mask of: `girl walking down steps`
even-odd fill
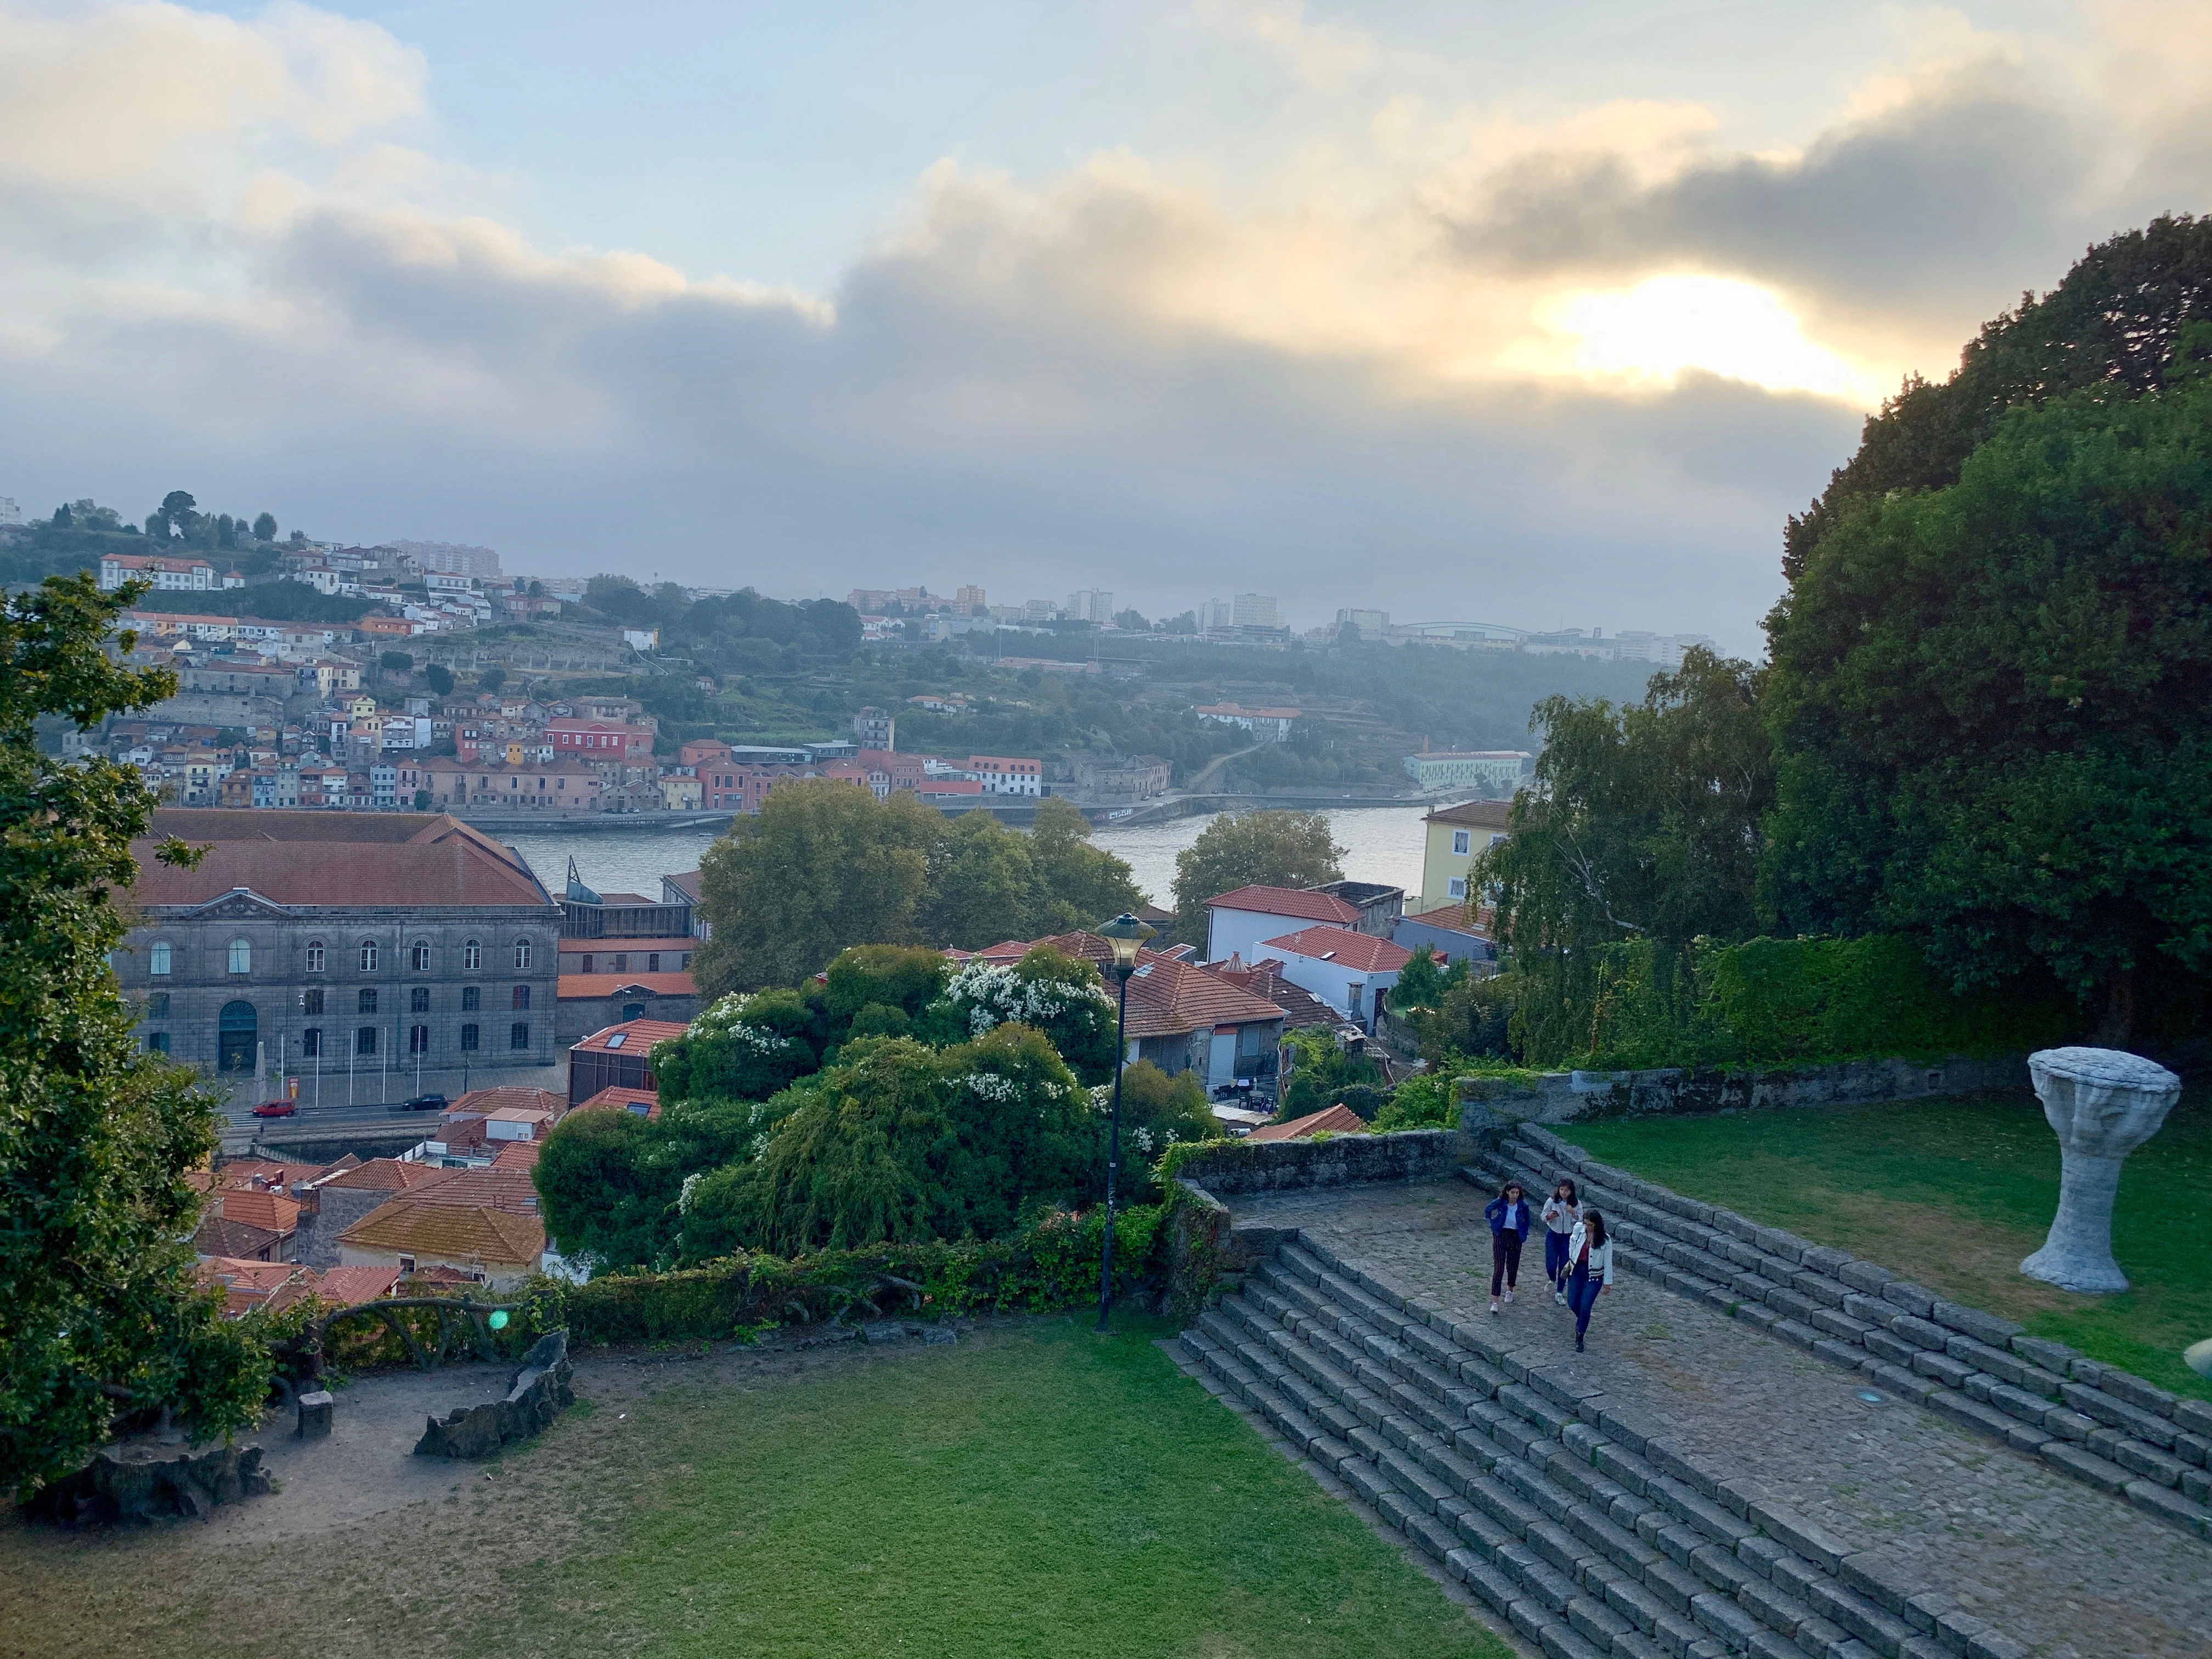
[[[1584,1338],[1596,1299],[1613,1281],[1613,1250],[1602,1213],[1587,1206],[1568,1239],[1567,1303],[1576,1316],[1576,1350],[1584,1350]]]
[[[1505,1303],[1512,1301],[1522,1248],[1530,1227],[1531,1215],[1520,1182],[1508,1182],[1497,1197],[1487,1205],[1484,1213],[1492,1232],[1492,1251],[1490,1311],[1494,1316],[1500,1312],[1499,1297],[1502,1284]]]

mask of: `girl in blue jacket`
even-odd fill
[[[1507,1304],[1512,1302],[1522,1247],[1531,1224],[1530,1212],[1520,1182],[1510,1180],[1485,1209],[1485,1217],[1490,1226],[1492,1242],[1492,1266],[1490,1311],[1493,1316],[1500,1313],[1500,1289]]]

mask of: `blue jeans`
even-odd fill
[[[1577,1264],[1571,1275],[1567,1287],[1567,1304],[1576,1315],[1576,1334],[1579,1340],[1585,1333],[1597,1297],[1603,1286],[1601,1279],[1593,1279],[1584,1266]]]
[[[1556,1285],[1567,1262],[1568,1235],[1547,1228],[1545,1243],[1545,1272],[1547,1279]]]

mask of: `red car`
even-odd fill
[[[277,1099],[264,1102],[252,1108],[252,1115],[260,1118],[277,1118],[295,1115],[297,1109],[296,1103],[289,1099]]]

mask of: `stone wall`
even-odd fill
[[[1348,1134],[1270,1142],[1231,1141],[1179,1165],[1177,1175],[1216,1196],[1370,1182],[1409,1182],[1444,1177],[1476,1156],[1481,1145],[1477,1135],[1462,1129],[1407,1131],[1382,1134]]]
[[[1459,1079],[1462,1129],[1522,1122],[1563,1122],[1613,1117],[1686,1114],[1734,1109],[1769,1109],[1911,1100],[2029,1086],[2025,1054],[1991,1059],[1952,1059],[1928,1065],[1895,1058],[1770,1069],[1667,1068],[1617,1072],[1579,1071],[1541,1073],[1533,1080],[1473,1077]]]

